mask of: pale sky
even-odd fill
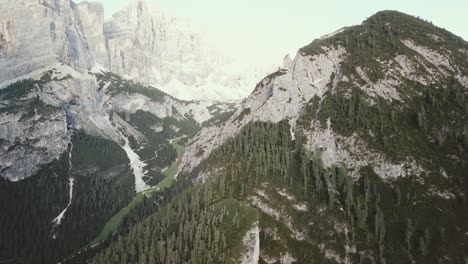
[[[284,56],[289,53],[293,56],[298,49],[325,34],[330,33],[346,26],[359,24],[368,17],[381,10],[396,10],[424,18],[468,40],[468,0],[446,0],[442,1],[426,0],[362,0],[356,1],[340,0],[322,0],[318,1],[308,0],[146,0],[151,4],[159,7],[171,14],[188,18],[196,29],[201,31],[207,40],[219,48],[222,52],[244,60],[249,60],[255,64],[281,64]],[[129,0],[102,0],[106,11],[106,17],[110,17],[114,12],[126,6]]]

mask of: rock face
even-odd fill
[[[84,129],[90,134],[103,136],[122,144],[123,140],[109,116],[117,112],[133,114],[138,110],[150,113],[161,120],[174,117],[181,124],[186,119],[196,128],[217,114],[229,110],[230,106],[219,104],[214,106],[208,102],[184,102],[165,94],[160,100],[137,93],[130,94],[122,92],[124,86],[107,82],[107,88],[98,81],[97,74],[109,73],[99,63],[122,75],[149,83],[171,84],[176,78],[182,90],[192,85],[198,85],[200,80],[212,73],[217,64],[205,58],[206,53],[198,36],[190,32],[182,22],[159,11],[154,11],[143,1],[131,1],[128,8],[118,13],[109,22],[104,22],[104,12],[102,4],[83,2],[77,5],[69,0],[24,0],[18,1],[0,0],[0,37],[0,138],[0,176],[15,181],[24,179],[34,174],[42,166],[49,163],[65,152],[73,129]],[[34,78],[32,83],[28,82],[14,86],[15,81]],[[127,124],[124,125],[131,135],[140,133]],[[106,90],[109,86],[118,91],[109,96]],[[202,99],[214,98],[194,90]],[[124,84],[130,86],[138,85],[134,82]],[[111,78],[122,80],[116,75]],[[146,87],[137,89],[143,89],[150,94]]]
[[[16,78],[50,66],[58,61],[69,65],[79,71],[83,71],[94,65],[94,59],[89,50],[88,45],[83,35],[83,29],[76,5],[71,0],[23,0],[19,1],[3,0],[0,3],[0,11],[2,15],[0,19],[0,84]]]
[[[142,83],[152,85],[178,98],[186,100],[239,100],[248,95],[256,81],[264,72],[250,69],[236,69],[228,58],[220,54],[203,41],[201,37],[190,28],[188,21],[168,14],[161,10],[149,5],[143,0],[132,0],[124,10],[118,12],[103,25],[104,39],[98,33],[103,16],[96,5],[87,3],[82,5],[92,12],[86,12],[84,7],[82,15],[90,18],[83,18],[86,36],[94,53],[97,54],[97,61],[111,71],[120,75],[127,75]],[[87,21],[98,21],[98,23],[87,23]],[[107,48],[103,57],[103,47]],[[101,14],[99,19],[93,15]]]
[[[148,7],[144,1],[131,1],[127,9],[114,14],[112,19],[104,24],[104,32],[108,50],[108,61],[102,61],[101,63],[112,71],[120,75],[126,74],[144,82],[148,83],[149,79],[152,74],[151,70],[153,63],[153,56],[155,49],[155,22],[151,16]]]
[[[106,45],[104,34],[104,8],[102,3],[97,3],[84,1],[77,4],[77,6],[83,27],[83,31],[90,49],[96,61],[101,63],[107,62],[108,58],[107,50]]]
[[[67,131],[66,116],[64,111],[57,110],[49,114],[42,114],[29,118],[24,118],[24,113],[14,114],[0,114],[0,138],[2,141],[0,151],[1,161],[0,159],[1,176],[12,181],[17,181],[35,173],[42,165],[50,162],[66,151],[70,136]]]
[[[255,222],[253,227],[247,232],[243,239],[243,243],[244,245],[247,249],[242,255],[241,263],[244,264],[258,264],[259,260],[260,252],[260,230],[258,224],[258,222]]]
[[[228,189],[239,191],[238,199],[245,199],[263,214],[260,220],[260,262],[269,263],[363,263],[396,263],[406,259],[414,263],[426,263],[452,254],[451,258],[467,259],[463,250],[454,240],[466,241],[466,200],[468,183],[466,177],[468,154],[468,57],[463,51],[468,47],[468,42],[425,21],[394,11],[386,11],[375,14],[360,25],[350,27],[323,37],[300,49],[294,59],[285,58],[283,68],[263,79],[226,123],[203,128],[188,145],[181,164],[179,177],[196,177],[199,182],[221,184],[221,193]],[[425,214],[420,208],[427,208],[427,212],[441,211],[431,223],[418,229],[440,228],[448,218],[454,220],[443,228],[453,228],[451,239],[440,244],[441,248],[458,247],[453,253],[437,253],[431,250],[422,253],[412,249],[413,241],[406,242],[412,253],[399,253],[387,249],[401,244],[402,238],[397,236],[404,225],[409,231],[412,219],[423,219]],[[371,214],[366,208],[360,221],[367,223],[356,228],[357,213],[352,211],[367,203],[367,189],[373,189],[377,202]],[[373,234],[380,239],[379,249],[372,253],[374,245],[361,247]],[[373,222],[373,226],[360,239],[355,230]],[[313,252],[313,247],[324,256],[305,256],[304,252]],[[324,205],[334,201],[335,194],[341,197],[335,206]],[[285,139],[290,143],[289,148],[280,148]],[[307,202],[293,204],[297,197]],[[403,189],[412,195],[400,196]],[[380,234],[375,233],[379,225],[383,227]],[[344,180],[349,182],[348,187],[342,188]],[[458,205],[446,209],[449,202]],[[286,239],[280,236],[289,229]],[[294,219],[301,221],[297,226]],[[285,207],[277,207],[282,202]]]
[[[316,56],[310,56],[299,53],[293,61],[289,59],[285,59],[285,66],[279,71],[268,76],[259,83],[252,94],[243,102],[241,106],[226,124],[220,127],[208,127],[203,129],[197,136],[187,150],[182,163],[184,170],[190,170],[196,166],[200,161],[209,156],[212,150],[219,146],[228,138],[233,136],[245,125],[253,121],[278,122],[285,119],[289,119],[294,130],[295,124],[301,113],[303,107],[315,96],[322,97],[327,90],[327,85],[332,75],[339,75],[339,69],[334,66],[340,64],[346,56],[346,51],[342,46],[326,48],[324,53]],[[203,155],[194,155],[200,153],[200,149],[203,149]]]
[[[241,68],[235,65],[232,60],[220,54],[206,43],[190,27],[187,21],[170,15],[149,5],[143,0],[131,0],[125,9],[115,14],[108,21],[104,21],[104,9],[101,3],[83,2],[77,4],[69,0],[23,0],[19,1],[1,0],[0,9],[3,15],[0,19],[0,83],[3,87],[16,78],[36,73],[58,62],[63,63],[82,73],[97,63],[120,75],[125,75],[145,84],[154,86],[180,99],[189,100],[231,101],[240,100],[250,93],[255,81],[267,71],[261,70]],[[31,26],[31,18],[36,25]]]

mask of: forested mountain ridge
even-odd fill
[[[180,169],[179,178],[196,182],[183,194],[173,196],[174,203],[162,207],[167,218],[154,214],[130,229],[128,235],[120,236],[94,259],[95,263],[141,262],[146,263],[356,263],[465,263],[467,258],[467,204],[468,180],[466,176],[468,156],[468,69],[467,42],[445,30],[417,18],[393,11],[383,11],[372,16],[360,25],[346,28],[317,40],[300,50],[294,60],[287,57],[283,68],[262,80],[226,123],[203,128],[188,145]],[[219,225],[228,213],[213,210],[216,204],[231,201],[256,210],[258,217],[247,232],[236,221],[220,230]],[[195,213],[184,208],[201,193],[207,193]],[[227,254],[240,242],[244,245],[243,253]],[[241,210],[231,204],[237,215],[242,218]],[[204,213],[201,219],[196,216],[199,211]],[[174,230],[188,230],[184,234]],[[125,245],[132,245],[129,252]],[[168,232],[167,226],[175,228]]]

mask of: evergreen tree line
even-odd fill
[[[18,182],[0,181],[0,261],[7,260],[14,263],[52,263],[56,262],[85,245],[97,235],[106,221],[134,197],[134,178],[128,165],[129,161],[121,147],[112,141],[87,135],[82,131],[77,131],[72,140],[73,150],[71,154],[72,170],[70,171],[68,152],[62,154],[60,158],[41,168],[39,172],[29,178]],[[69,177],[75,178],[72,202],[65,215],[60,226],[55,228],[56,239],[52,238],[53,221],[67,205],[69,198]]]

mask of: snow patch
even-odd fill
[[[132,169],[134,173],[135,179],[135,191],[138,193],[150,188],[144,181],[143,179],[146,175],[146,170],[145,172],[144,168],[146,165],[135,152],[131,148],[128,140],[123,134],[119,132],[119,133],[124,140],[126,145],[122,146],[121,146],[125,151],[130,161],[130,164],[129,164]]]
[[[97,63],[88,71],[91,73],[96,74],[100,74],[107,73],[108,71],[105,67],[98,63]]]
[[[61,224],[62,220],[63,220],[68,209],[71,205],[73,198],[73,196],[74,178],[70,177],[69,180],[69,200],[67,205],[59,215],[52,221],[53,225],[52,230],[52,237],[53,239],[57,239],[57,234],[56,230]]]

